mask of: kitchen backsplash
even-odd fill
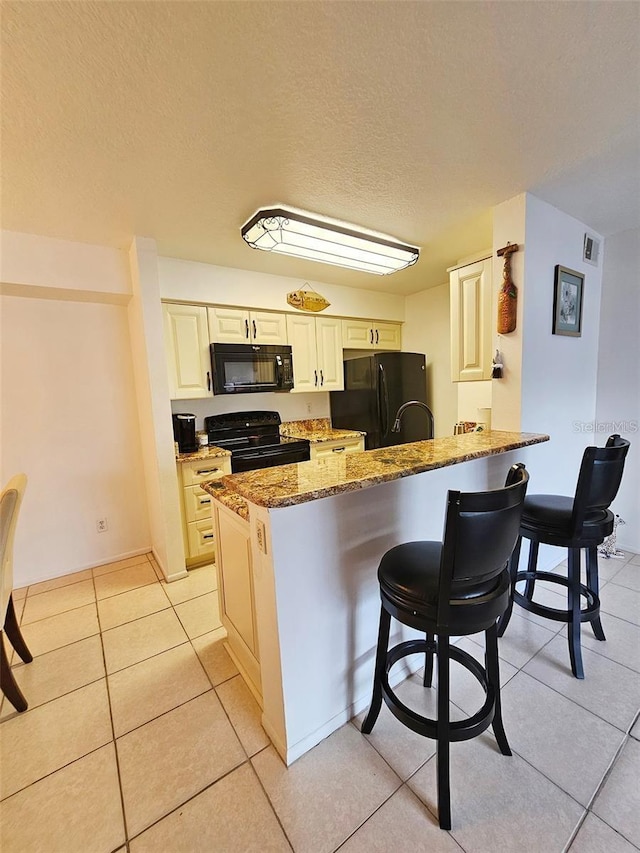
[[[330,418],[329,392],[313,392],[308,394],[300,393],[251,393],[190,400],[171,400],[171,413],[192,413],[196,415],[196,430],[204,429],[204,418],[210,415],[249,410],[266,410],[279,412],[282,421]]]

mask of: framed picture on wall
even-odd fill
[[[580,273],[556,264],[555,269],[553,318],[553,334],[578,337],[581,335],[584,275]]]

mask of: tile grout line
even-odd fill
[[[592,808],[600,792],[603,788],[610,775],[630,736],[627,733],[623,738],[619,746],[609,764],[605,770],[600,781],[597,786],[585,809],[584,815],[569,840],[566,849],[568,851],[589,814],[592,814],[604,823],[611,829],[626,840],[625,836],[596,814]]]
[[[525,675],[531,678],[541,685],[549,689],[557,695],[570,702],[577,707],[590,714],[597,719],[602,721],[623,734],[627,734],[628,730],[622,729],[617,725],[589,708],[587,708],[571,697],[563,693],[559,690],[543,681],[537,676],[523,670],[519,670]],[[638,712],[634,712],[634,719]]]
[[[238,735],[235,727],[229,716],[225,707],[217,693],[216,687],[212,682],[193,644],[193,640],[199,637],[192,638],[187,634],[186,629],[182,623],[178,614],[175,609],[176,606],[167,596],[170,606],[181,625],[187,638],[185,642],[170,648],[176,648],[182,645],[190,645],[210,686],[209,689],[204,691],[196,696],[182,702],[178,705],[160,714],[132,729],[121,736],[124,737],[133,732],[158,719],[187,704],[194,699],[206,694],[210,691],[215,695],[220,704],[224,714],[227,718],[232,729],[245,756],[244,760],[216,779],[208,783],[201,789],[197,791],[185,800],[161,816],[151,824],[130,838],[125,823],[125,827],[127,842],[127,850],[131,840],[137,838],[153,826],[157,824],[176,811],[184,806],[189,802],[199,796],[205,791],[212,787],[227,776],[246,764],[251,764],[251,758],[248,754],[241,740]],[[134,666],[145,661],[162,654],[172,649],[167,649],[156,654],[130,665]],[[123,814],[124,812],[124,799],[123,795],[119,767],[118,763],[118,768],[121,798],[123,805]],[[178,602],[182,604],[203,596],[200,595],[193,598],[187,599],[183,602]],[[117,741],[114,728],[114,744],[116,748],[116,756],[117,754]],[[163,583],[160,578],[155,579],[162,589]],[[227,683],[234,675],[220,683]],[[130,667],[126,667],[121,670],[115,672],[121,672]],[[201,595],[211,594],[210,591]],[[209,633],[208,631],[203,633]],[[270,800],[269,805],[271,806]]]
[[[247,759],[214,781],[207,785],[200,791],[193,794],[190,798],[180,805],[165,814],[152,824],[149,826],[152,826],[158,823],[176,810],[201,794],[206,790],[214,785],[219,781],[223,779],[231,773],[248,763],[251,767],[254,774],[257,778],[261,788],[265,795],[271,809],[275,816],[278,823],[281,827],[287,841],[293,849],[293,847],[286,832],[283,827],[272,803],[254,768],[252,759],[266,750],[270,748],[270,745],[265,746],[252,755],[250,757],[238,735],[237,730],[228,714],[224,705],[217,692],[217,687],[227,683],[232,679],[236,677],[236,675],[231,676],[228,678],[221,681],[218,685],[214,685],[206,670],[193,644],[194,639],[198,639],[198,637],[193,638],[188,635],[175,609],[176,605],[168,598],[170,605],[183,628],[187,637],[187,639],[196,656],[201,667],[204,671],[208,682],[220,702],[232,728],[241,745],[243,750],[247,756]],[[100,638],[105,674],[105,681],[107,689],[112,735],[112,741],[114,745],[114,750],[116,759],[118,774],[118,782],[120,791],[121,803],[123,815],[125,835],[125,842],[127,850],[129,849],[129,844],[130,840],[128,836],[128,832],[126,822],[126,815],[124,807],[124,802],[122,788],[122,783],[120,775],[120,771],[117,747],[113,717],[110,692],[109,687],[109,675],[106,671],[106,660],[104,650],[103,637],[103,633],[99,614],[98,605],[97,592],[95,584],[95,577],[92,576],[95,600],[94,605],[96,609],[98,622],[98,631]],[[565,848],[567,851],[571,845],[589,813],[596,814],[591,811],[591,807],[595,801],[596,798],[606,781],[612,769],[619,757],[625,745],[631,737],[629,733],[634,723],[632,722],[626,734],[623,738],[621,743],[603,775],[601,780],[590,800],[586,809],[581,803],[577,803],[583,808],[583,814],[567,844]],[[429,814],[434,815],[429,808],[412,790],[408,785],[408,781],[426,765],[434,756],[431,756],[422,763],[411,775],[407,781],[402,781],[401,778],[399,787],[376,808],[354,831],[335,848],[337,850],[345,844],[349,838],[350,838],[375,814],[381,809],[383,805],[387,802],[399,791],[405,786],[422,804]],[[543,646],[538,649],[535,654],[519,667],[516,667],[516,672],[524,672],[524,667],[528,665],[551,641],[559,635],[558,631],[545,642]],[[562,787],[548,777],[525,758],[518,753],[514,753],[523,761],[530,766],[531,766],[534,771],[545,778],[553,785],[563,791]],[[591,713],[596,717],[600,719],[598,715],[580,705],[572,699],[568,697],[551,687],[551,689],[563,698],[568,699],[576,705],[589,713]],[[28,599],[29,591],[29,587],[27,587],[27,591],[23,600],[22,601],[22,608],[20,618],[22,617]],[[375,752],[382,758],[396,776],[399,776],[393,769],[379,752],[373,744],[368,741],[369,745],[373,747]],[[152,658],[164,653],[165,652],[160,652],[149,657],[130,665],[133,666],[144,661]],[[64,648],[90,638],[82,638],[59,648]],[[186,599],[185,602],[178,602],[182,605],[188,601],[194,600],[210,593],[202,593],[202,595],[196,596],[192,599]],[[136,589],[144,588],[148,584],[143,584],[142,587],[134,587],[133,590],[124,590],[122,594],[132,591]],[[69,766],[85,756],[81,756],[76,759],[63,766],[65,767]],[[564,793],[569,797],[576,802],[578,802],[572,795],[565,791]],[[530,676],[540,683],[549,688],[549,686],[542,682],[534,676]],[[65,613],[71,613],[78,608],[70,608],[72,609],[62,612]],[[96,750],[91,750],[87,755],[91,754],[103,747],[97,747]],[[623,838],[625,837],[612,827],[610,828]],[[162,587],[163,585],[162,579],[158,577],[156,578]],[[609,614],[626,622],[629,620],[625,620],[613,614]],[[59,768],[50,774],[46,774],[49,776],[63,768]],[[120,672],[130,667],[124,667],[120,670],[115,671]],[[358,730],[353,721],[354,720],[350,720],[351,724]],[[114,596],[110,596],[107,598],[113,598],[122,593],[118,593]],[[514,665],[504,659],[501,659],[512,666]],[[623,589],[627,589],[619,584],[617,586]],[[455,843],[460,847],[461,847],[454,837]],[[634,623],[628,623],[634,625],[634,627],[639,627]],[[141,832],[145,832],[149,827],[147,827]],[[30,785],[36,784],[36,782],[41,780],[37,780]],[[143,833],[139,833],[134,837],[137,837]],[[610,825],[605,822],[607,821],[602,821],[608,826]],[[178,707],[187,703],[182,703]],[[130,567],[125,567],[124,570],[125,570]],[[65,586],[70,586],[73,584],[69,584]],[[46,619],[51,617],[42,617]],[[136,617],[140,619],[145,617]],[[27,623],[31,625],[36,623]],[[66,587],[62,587],[59,589],[63,589]],[[150,616],[154,614],[146,614]],[[39,622],[43,620],[35,620]],[[129,620],[133,622],[137,620]],[[122,623],[126,625],[130,623]],[[475,644],[480,648],[479,644]],[[529,675],[529,673],[525,673],[525,675]],[[96,683],[94,681],[88,683]],[[69,694],[61,694],[65,696]],[[52,614],[55,615],[62,615],[60,614]],[[209,632],[206,630],[205,634]],[[53,649],[49,651],[56,651]],[[150,586],[154,582],[151,582]],[[217,590],[213,590],[215,593]],[[82,607],[87,605],[81,605]],[[168,609],[167,607],[162,609]],[[155,612],[161,612],[160,610]],[[118,625],[113,627],[119,627]],[[538,627],[544,627],[543,625]],[[112,630],[111,628],[106,630]],[[94,634],[89,636],[95,636]],[[177,645],[183,645],[181,643]],[[171,648],[177,648],[175,646]],[[594,649],[594,653],[597,653]],[[82,685],[83,687],[88,685]],[[74,692],[73,690],[68,692]],[[191,698],[197,698],[196,696]],[[620,567],[622,570],[623,566]],[[33,594],[38,595],[39,593]],[[612,661],[614,663],[618,662]],[[618,664],[623,666],[623,664]],[[50,653],[48,652],[44,654]]]
[[[272,803],[270,798],[259,777],[253,765],[252,758],[259,754],[271,746],[271,741],[264,747],[252,755],[249,754],[236,728],[222,699],[218,693],[217,687],[223,684],[226,684],[234,678],[240,676],[239,670],[232,676],[224,680],[217,685],[214,685],[201,660],[196,649],[193,645],[193,640],[198,638],[189,638],[189,641],[219,703],[242,749],[246,756],[246,761],[234,768],[231,772],[246,764],[249,766],[261,789],[268,805],[282,831],[284,836],[292,851],[296,850],[295,849]],[[217,573],[217,568],[213,562],[213,570],[216,574],[216,586],[213,591],[217,593],[219,599],[220,580]],[[210,784],[214,785],[221,779],[218,779]],[[171,602],[172,606],[175,612],[175,605]],[[176,617],[179,619],[177,612]]]
[[[123,824],[125,848],[129,852],[129,835],[127,823],[127,816],[125,807],[120,764],[119,755],[115,733],[109,678],[103,640],[103,636],[99,609],[97,605],[97,590],[95,587],[95,577],[93,578],[94,588],[94,593],[96,596],[96,608],[100,640],[105,676],[105,683],[111,728],[113,752],[115,758],[119,793]]]
[[[295,848],[272,802],[270,797],[261,780],[254,766],[251,758],[249,758],[248,763],[253,774],[257,782],[265,797],[266,801],[283,833],[283,834],[293,853],[295,853]],[[272,745],[271,742],[267,746],[260,750],[255,755],[259,754],[265,750],[269,749]]]

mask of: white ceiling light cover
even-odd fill
[[[402,244],[390,238],[377,237],[358,230],[355,226],[342,226],[283,208],[270,208],[260,210],[242,226],[241,233],[244,240],[253,248],[264,250],[381,275],[389,274],[413,265],[418,260],[419,252],[417,248]]]

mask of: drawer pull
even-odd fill
[[[342,447],[336,447],[332,449],[332,452],[335,453],[340,453],[345,451],[346,449],[346,447],[344,446]]]
[[[220,469],[216,467],[216,468],[207,469],[195,471],[198,476],[202,476],[215,473],[216,472],[220,471]]]
[[[213,539],[214,535],[213,533],[207,533],[209,534],[204,534],[202,538],[203,538],[203,540]]]
[[[199,498],[201,499],[199,501],[201,505],[211,504],[211,499],[209,498]]]

